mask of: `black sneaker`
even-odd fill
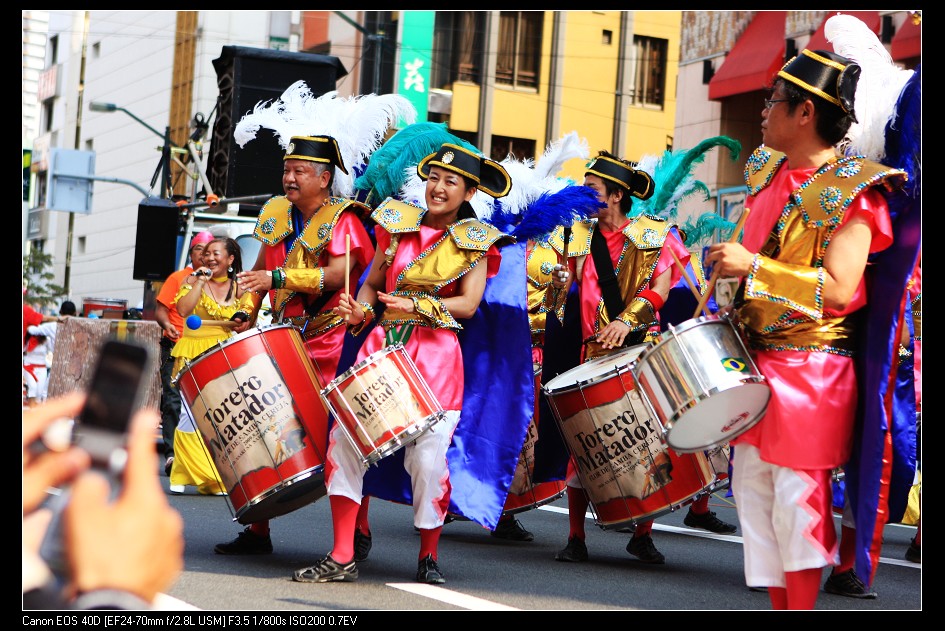
[[[164,468],[165,476],[169,477],[172,467],[173,463],[175,459],[173,455],[166,458]]]
[[[358,578],[359,572],[354,560],[344,565],[339,564],[329,554],[312,566],[296,570],[293,574],[293,580],[297,582],[315,583],[336,582],[355,582]]]
[[[908,549],[906,550],[905,555],[905,559],[911,562],[916,563],[921,563],[921,552],[920,545],[915,543],[915,538],[913,538]]]
[[[824,590],[828,593],[860,599],[875,599],[878,595],[876,592],[870,591],[858,577],[852,568],[845,572],[838,574],[831,573],[824,585]]]
[[[231,542],[215,544],[214,552],[218,554],[231,555],[249,555],[270,554],[274,551],[270,536],[261,536],[253,532],[247,527]]]
[[[495,529],[491,532],[491,536],[502,539],[514,541],[528,542],[533,541],[534,535],[525,529],[521,523],[516,518],[511,518],[506,520],[500,520]]]
[[[370,551],[372,547],[372,539],[370,534],[366,535],[362,534],[360,530],[355,529],[354,538],[354,560],[357,562],[362,562],[367,560]]]
[[[657,550],[650,535],[643,535],[643,536],[631,538],[626,548],[627,552],[641,560],[642,562],[652,564],[665,564],[665,556]]]
[[[690,509],[684,519],[684,524],[690,527],[704,529],[719,534],[731,534],[736,532],[737,528],[736,526],[722,521],[718,519],[715,512],[711,511],[704,514],[696,514]]]
[[[418,562],[418,568],[416,576],[416,581],[421,583],[434,584],[444,584],[446,580],[437,563],[433,558],[431,553]]]
[[[753,592],[758,592],[767,593],[769,589],[765,586],[749,586],[749,590]]]
[[[554,560],[568,562],[584,562],[588,560],[588,554],[585,541],[575,536],[569,539],[565,548],[558,552]]]

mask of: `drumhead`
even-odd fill
[[[376,364],[379,359],[385,356],[398,351],[405,347],[401,342],[393,345],[385,347],[369,355],[359,362],[353,365],[343,373],[334,378],[321,392],[323,396],[337,389],[339,385],[353,375],[359,372],[367,366]]]
[[[212,347],[199,354],[191,360],[186,362],[173,382],[175,383],[180,380],[181,376],[187,372],[199,362],[219,350],[243,340],[272,330],[281,329],[298,329],[291,324],[271,324],[262,326],[252,327],[248,330],[218,342]]]
[[[590,360],[552,379],[545,384],[544,388],[546,392],[553,393],[580,385],[599,381],[601,377],[615,373],[632,365],[641,355],[649,345],[644,343],[623,349],[617,352]]]

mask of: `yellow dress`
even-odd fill
[[[169,478],[171,485],[196,486],[199,493],[206,495],[223,495],[227,492],[220,475],[190,415],[188,402],[182,398],[181,416],[174,435],[175,456]],[[183,334],[170,353],[175,359],[173,374],[174,379],[187,363],[232,336],[232,330],[223,327],[202,325],[196,331],[185,326]],[[215,320],[228,320],[238,311],[247,311],[248,292],[244,298],[229,305],[221,305],[204,291],[193,312],[204,321]],[[191,285],[182,284],[174,303],[193,289]]]

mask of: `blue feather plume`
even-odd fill
[[[409,174],[424,157],[438,150],[443,143],[456,144],[479,154],[479,150],[471,144],[448,132],[446,123],[420,122],[405,127],[393,135],[378,149],[372,154],[365,173],[354,181],[355,189],[367,191],[367,199],[376,203],[389,197],[397,197]]]
[[[692,173],[694,166],[704,161],[706,153],[715,146],[728,147],[732,161],[737,159],[741,149],[741,144],[738,140],[725,136],[715,136],[704,140],[689,150],[666,151],[655,165],[651,165],[652,160],[645,158],[639,162],[638,167],[651,175],[655,185],[654,195],[646,200],[635,200],[630,213],[631,217],[643,213],[664,218],[675,219],[680,201],[685,197],[701,191],[707,200],[709,192],[705,184],[693,178]]]
[[[594,190],[582,185],[569,185],[554,193],[543,193],[521,213],[511,212],[507,210],[498,210],[488,219],[490,223],[520,241],[531,239],[541,240],[549,235],[559,226],[570,226],[573,222],[586,219],[598,212],[605,205]]]

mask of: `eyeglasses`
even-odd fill
[[[791,99],[764,99],[764,109],[770,109],[773,104],[781,102],[789,102]]]

